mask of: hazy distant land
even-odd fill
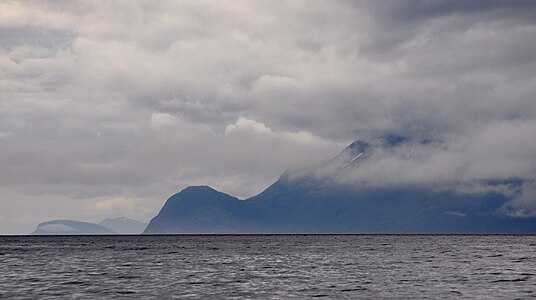
[[[56,220],[44,222],[39,224],[34,232],[32,232],[32,235],[89,235],[112,234],[139,234],[143,232],[147,224],[140,222],[136,220],[122,217],[117,218],[109,218],[105,219],[98,224],[87,222],[68,220]]]
[[[56,221],[41,223],[33,234],[98,234],[129,233],[161,234],[248,233],[536,233],[536,218],[512,216],[507,209],[512,198],[493,189],[506,186],[514,190],[523,184],[522,180],[492,181],[479,183],[488,187],[488,192],[463,192],[450,187],[409,184],[401,184],[389,186],[376,186],[369,184],[351,184],[344,181],[369,160],[382,153],[390,151],[409,151],[427,141],[416,141],[397,136],[386,136],[369,141],[355,141],[332,160],[304,170],[286,172],[273,184],[261,193],[246,200],[241,200],[206,186],[191,186],[169,198],[158,214],[147,224],[126,218],[106,219],[98,224],[70,221]]]

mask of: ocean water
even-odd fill
[[[208,236],[100,236],[0,237],[0,299],[123,298],[195,298],[212,299],[247,298],[275,299],[324,297],[340,299],[373,298],[505,298],[509,299],[536,297],[536,236],[494,235],[254,235]]]

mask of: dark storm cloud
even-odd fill
[[[393,133],[433,141],[434,147],[423,149],[419,161],[392,159],[393,168],[415,182],[429,178],[448,182],[460,175],[455,166],[466,166],[461,178],[472,179],[522,177],[529,183],[521,200],[522,207],[532,207],[534,163],[534,141],[525,135],[536,130],[536,50],[535,2],[529,1],[336,1],[240,2],[107,1],[86,2],[0,2],[0,184],[3,193],[15,207],[24,201],[52,201],[50,197],[76,198],[92,216],[106,216],[106,211],[132,211],[133,205],[145,206],[140,218],[150,218],[166,196],[189,184],[208,184],[240,196],[254,195],[286,169],[310,164],[334,155],[351,140]],[[377,183],[390,184],[397,180],[389,174],[385,159],[367,169]],[[442,170],[444,157],[452,160],[453,169]]]

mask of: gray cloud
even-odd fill
[[[427,178],[448,181],[463,167],[463,178],[472,179],[519,177],[534,181],[535,142],[529,137],[536,129],[536,50],[536,5],[531,1],[285,1],[275,6],[270,2],[212,2],[138,1],[112,2],[29,1],[0,3],[0,176],[1,198],[22,210],[31,202],[53,203],[54,196],[75,204],[53,209],[75,217],[74,208],[97,203],[122,203],[79,215],[86,219],[123,213],[147,219],[156,212],[165,197],[189,184],[208,184],[242,197],[257,193],[286,169],[307,165],[334,156],[341,147],[355,139],[392,133],[435,141],[417,160],[380,160],[365,170],[388,183],[385,167],[404,173],[407,180]],[[532,207],[531,188],[527,188],[519,207]],[[25,225],[51,215],[32,210]],[[131,200],[131,206],[143,206],[145,214],[126,209]]]

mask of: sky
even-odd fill
[[[363,168],[354,178],[361,182],[365,174],[374,184],[480,182],[487,179],[524,179],[523,192],[514,200],[516,215],[536,215],[536,3],[532,1],[315,1],[287,1],[183,1],[0,1],[0,234],[23,234],[31,232],[39,222],[55,219],[71,219],[97,222],[107,217],[126,216],[146,222],[155,215],[168,197],[189,185],[208,185],[242,199],[257,194],[277,179],[285,170],[307,166],[333,157],[354,140],[394,134],[433,142],[419,148],[414,159],[391,154]]]

